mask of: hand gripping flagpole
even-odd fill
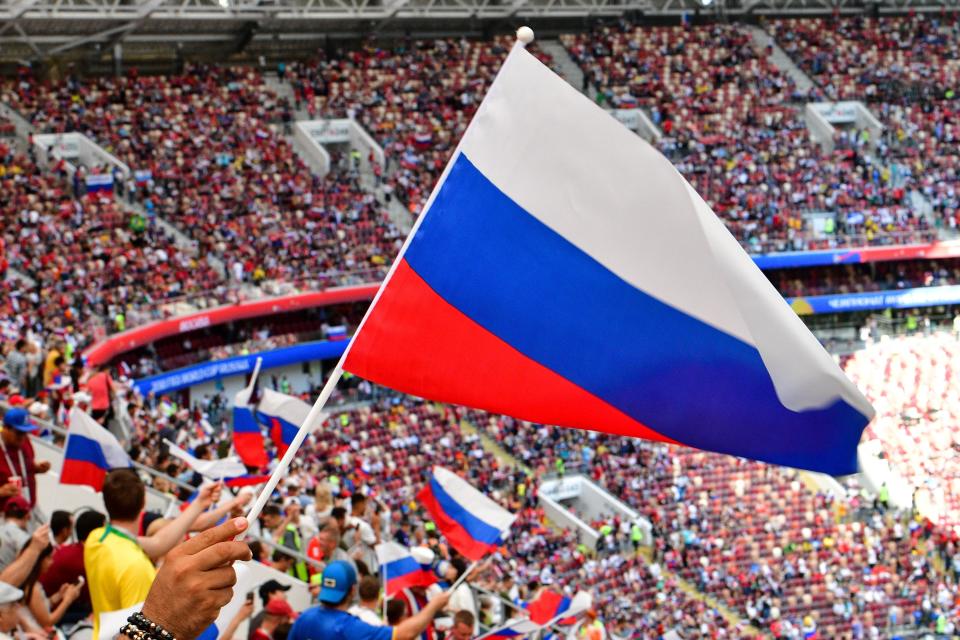
[[[320,417],[322,411],[343,373],[343,366],[353,344],[351,340],[326,382],[317,399],[287,450],[258,496],[246,517],[250,527],[259,516],[280,480],[287,472],[292,461],[306,437]],[[407,237],[404,243],[354,334],[359,334],[396,270],[431,206],[459,154],[463,139],[470,130],[468,126],[450,159]],[[522,27],[517,30],[517,46],[524,47],[534,40],[534,32],[528,27]]]

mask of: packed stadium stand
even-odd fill
[[[558,23],[554,41],[530,45],[536,57],[556,70],[574,68],[583,76],[576,89],[614,113],[639,109],[658,131],[654,144],[704,198],[748,253],[790,256],[788,266],[763,267],[772,287],[798,310],[877,411],[861,446],[876,453],[889,473],[837,478],[677,446],[539,424],[396,393],[348,375],[337,401],[307,438],[250,537],[254,560],[318,597],[322,569],[335,558],[349,558],[361,573],[379,575],[375,544],[389,540],[423,549],[468,580],[467,595],[450,604],[445,617],[468,610],[478,622],[467,638],[524,615],[543,594],[591,593],[592,606],[573,624],[552,621],[550,633],[595,639],[820,638],[956,638],[960,623],[960,257],[951,244],[959,221],[954,101],[958,23],[953,12],[763,18],[758,26],[775,39],[768,49],[745,22],[712,19],[704,1],[695,11],[636,23],[619,14],[584,28]],[[279,307],[216,326],[194,325],[131,347],[89,367],[83,356],[112,333],[280,292],[316,292],[384,277],[405,238],[393,209],[398,200],[411,223],[421,211],[509,49],[514,37],[365,38],[345,46],[304,47],[270,65],[251,57],[212,64],[207,56],[155,75],[121,64],[118,74],[27,67],[3,76],[0,120],[0,412],[15,417],[23,409],[40,425],[36,452],[64,454],[64,429],[77,429],[71,408],[84,409],[116,435],[150,489],[170,503],[159,530],[180,513],[188,513],[204,478],[195,463],[170,452],[171,442],[210,462],[239,452],[240,403],[220,380],[212,393],[186,385],[170,393],[138,394],[138,378],[317,340],[345,339],[358,329],[368,300],[286,312]],[[509,533],[476,568],[432,519],[420,495],[436,465],[453,471],[518,518]],[[544,481],[584,477],[651,525],[652,537],[637,538],[633,523],[606,506],[589,515],[564,505],[583,528],[553,521],[539,494]],[[383,166],[357,148],[328,145],[332,169],[318,173],[293,142],[297,121],[351,118],[383,149]],[[830,100],[860,101],[885,127],[880,136],[838,127],[830,145],[815,137],[805,105]],[[240,483],[223,491],[221,514],[239,513],[289,444],[274,427],[258,427],[270,465],[247,465]],[[32,127],[33,135],[80,133],[127,167],[68,165],[17,126]],[[19,638],[56,631],[71,636],[91,610],[66,603],[68,625],[28,596]],[[794,303],[798,298],[925,290],[921,302],[870,301],[872,305],[828,312]],[[0,579],[26,591],[30,581],[10,578],[3,545],[30,545],[2,489],[13,482],[12,461],[1,484]],[[312,403],[320,388],[264,373],[247,403],[263,403],[266,389]],[[267,598],[236,614],[237,625],[283,639],[292,618],[274,627]],[[33,511],[36,523],[52,521],[61,497],[44,493]],[[774,46],[797,65],[798,72],[777,65]],[[869,258],[871,246],[905,253]],[[795,73],[808,74],[812,89],[801,90]],[[112,175],[110,190],[88,176]]]

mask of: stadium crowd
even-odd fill
[[[868,428],[865,441],[878,440],[890,466],[910,487],[917,487],[912,500],[919,501],[938,517],[938,524],[950,531],[957,531],[960,524],[960,477],[956,454],[960,443],[957,427],[960,416],[960,399],[955,392],[960,363],[960,342],[958,336],[944,332],[925,337],[907,336],[877,341],[847,359],[844,368],[851,379],[873,399],[878,415]]]
[[[637,509],[654,524],[654,560],[740,614],[746,620],[776,637],[882,638],[902,627],[913,626],[935,630],[956,625],[955,599],[957,592],[955,572],[935,569],[933,557],[948,556],[952,561],[957,535],[949,532],[936,552],[929,542],[933,523],[917,518],[906,522],[888,506],[882,493],[872,500],[867,492],[849,488],[836,496],[810,486],[794,471],[708,453],[551,427],[526,425],[508,418],[486,416],[486,432],[523,459],[541,462],[540,474],[547,471],[543,461],[554,460],[555,470],[582,472]]]
[[[163,216],[196,242],[202,254],[220,257],[234,281],[295,280],[308,273],[321,282],[338,283],[345,272],[362,272],[365,280],[377,280],[403,239],[387,218],[374,195],[361,189],[356,169],[348,162],[334,162],[334,169],[323,178],[311,173],[282,133],[292,120],[291,106],[265,86],[262,76],[248,68],[196,67],[178,76],[129,76],[82,81],[73,79],[58,85],[22,81],[4,93],[4,99],[26,116],[40,132],[82,132],[112,153],[133,170],[125,190],[149,212]]]
[[[770,20],[767,29],[794,59],[821,87],[828,98],[834,100],[864,100],[886,126],[879,151],[890,160],[905,166],[910,177],[907,187],[919,189],[933,205],[937,224],[952,229],[958,226],[957,176],[959,164],[954,126],[957,72],[956,49],[958,23],[955,16],[912,13],[906,16],[822,18],[807,20]]]
[[[84,371],[76,356],[103,319],[115,330],[124,311],[235,282],[297,279],[305,270],[329,276],[368,270],[380,275],[401,240],[373,194],[363,190],[351,163],[322,178],[311,175],[280,133],[299,105],[318,116],[354,114],[384,145],[389,159],[379,178],[415,214],[484,93],[507,44],[441,40],[388,50],[372,48],[287,68],[297,104],[287,104],[250,71],[204,67],[173,77],[128,77],[49,85],[25,80],[3,95],[44,131],[83,131],[135,169],[120,191],[134,203],[77,189],[62,166],[48,166],[0,141],[3,263],[37,283],[4,284],[1,401],[5,403],[3,446],[21,448],[25,457],[1,460],[0,632],[47,634],[113,605],[97,589],[110,562],[89,546],[131,553],[123,534],[110,537],[104,514],[52,512],[39,527],[35,474],[45,472],[24,438],[32,414],[61,422],[72,405],[108,417],[116,393],[126,399],[127,448],[134,460],[166,475],[146,477],[154,490],[192,501],[183,511],[141,516],[142,477],[116,473],[103,492],[127,498],[105,504],[111,524],[130,523],[147,557],[135,560],[145,576],[184,560],[174,545],[189,529],[206,530],[223,516],[240,513],[251,493],[200,487],[202,477],[163,444],[170,439],[209,461],[226,453],[230,440],[223,397],[180,408],[169,398],[137,398],[104,370]],[[390,395],[385,400],[335,413],[311,438],[253,532],[266,540],[249,544],[253,558],[303,580],[341,560],[358,574],[361,608],[379,609],[375,544],[387,539],[429,550],[448,583],[468,571],[468,562],[448,545],[417,503],[416,496],[435,464],[453,469],[520,517],[502,548],[469,574],[481,597],[439,596],[454,638],[458,624],[495,626],[545,590],[592,591],[595,616],[613,637],[746,637],[757,632],[730,622],[726,609],[773,638],[879,638],[910,627],[949,637],[957,626],[958,539],[954,530],[891,508],[888,499],[853,486],[830,494],[792,471],[699,452],[543,426]],[[790,100],[801,96],[735,26],[635,28],[620,24],[564,40],[604,104],[619,108],[646,107],[666,135],[660,145],[743,241],[758,247],[809,248],[800,214],[813,208],[863,214],[862,222],[844,216],[837,237],[865,234],[878,243],[894,232],[925,231],[883,169],[869,165],[861,138],[847,139],[828,157],[810,143]],[[878,405],[882,419],[871,428],[907,479],[919,483],[951,473],[957,410],[949,403],[957,344],[951,336],[933,342],[906,341],[856,354],[846,366]],[[604,534],[596,548],[588,548],[573,532],[552,528],[536,500],[540,478],[575,471],[584,473],[635,508],[655,525],[650,557],[634,550],[631,524],[611,518],[594,523]],[[796,270],[777,283],[784,294],[799,295],[956,283],[956,261],[891,263],[866,268]],[[262,616],[250,623],[257,638],[283,637],[295,616],[279,588],[261,594]],[[899,105],[903,136],[893,154],[923,153],[930,138],[918,122],[938,127],[950,117]],[[932,186],[939,212],[954,211],[948,166]],[[197,250],[184,251],[155,224],[160,214],[197,242]],[[210,347],[217,352],[284,343],[292,333]],[[532,471],[492,455],[469,424],[502,445]],[[398,630],[427,596],[418,592],[399,597]],[[936,452],[925,451],[904,424],[922,425]],[[922,30],[913,49],[924,54],[937,38]],[[936,488],[955,511],[954,486]],[[205,256],[217,256],[228,268],[221,276]],[[252,605],[236,616],[236,625],[253,615]],[[844,51],[869,41],[852,36]],[[141,581],[134,603],[148,597]],[[944,56],[943,75],[955,68]]]
[[[784,297],[841,294],[953,285],[960,283],[960,261],[952,258],[940,261],[896,261],[787,269],[766,272],[767,276]]]
[[[463,39],[443,39],[407,42],[394,48],[369,46],[334,57],[321,56],[311,63],[293,63],[287,66],[286,75],[292,85],[296,103],[304,105],[311,117],[355,117],[379,141],[387,157],[383,173],[386,191],[399,199],[413,216],[418,215],[458,141],[465,130],[513,41],[511,37],[499,37],[490,42],[480,42]],[[529,49],[547,64],[551,59],[534,45]]]
[[[562,41],[595,88],[597,102],[617,108],[644,107],[665,135],[657,144],[746,247],[762,251],[843,246],[852,241],[862,244],[891,242],[891,234],[924,237],[926,221],[909,208],[904,190],[892,182],[889,170],[871,162],[869,150],[862,136],[843,134],[830,154],[812,142],[807,127],[791,100],[801,98],[792,79],[770,63],[765,51],[757,51],[747,31],[736,25],[644,27],[623,23],[598,26],[593,32],[563,37]],[[836,214],[836,227],[822,244],[810,239],[803,213],[822,210]]]

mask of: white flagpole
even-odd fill
[[[347,349],[333,370],[314,404],[280,462],[261,491],[247,515],[248,526],[252,527],[282,477],[286,474],[291,462],[308,434],[312,430],[313,424],[320,416],[327,401],[331,395],[343,373],[342,365],[348,352]]]
[[[256,360],[254,369],[248,384],[248,388],[253,389],[257,380],[260,369],[262,364],[263,358],[258,356]]]
[[[352,338],[314,404],[282,459],[261,491],[246,517],[251,527],[260,514],[276,487],[280,479],[287,471],[291,462],[305,439],[313,422],[317,420],[343,373],[343,366],[353,343]],[[468,135],[473,122],[468,126],[444,170],[433,189],[399,252],[354,334],[354,338],[360,333],[399,265],[451,169],[459,155],[463,140]],[[515,46],[522,48],[533,40],[533,31],[527,27],[521,27],[517,33],[518,40]],[[482,102],[477,114],[484,108]],[[459,586],[460,579],[455,586]]]
[[[474,570],[479,563],[479,561],[473,561],[448,590],[451,593],[455,591],[467,578],[470,573]]]

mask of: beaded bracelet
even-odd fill
[[[119,635],[124,636],[132,640],[150,640],[147,635],[147,634],[131,624],[126,624],[119,630]]]
[[[139,633],[136,637],[130,636],[132,640],[176,640],[172,634],[161,626],[145,617],[140,611],[131,615],[128,619],[124,629],[131,628]],[[129,635],[125,631],[124,635]]]

